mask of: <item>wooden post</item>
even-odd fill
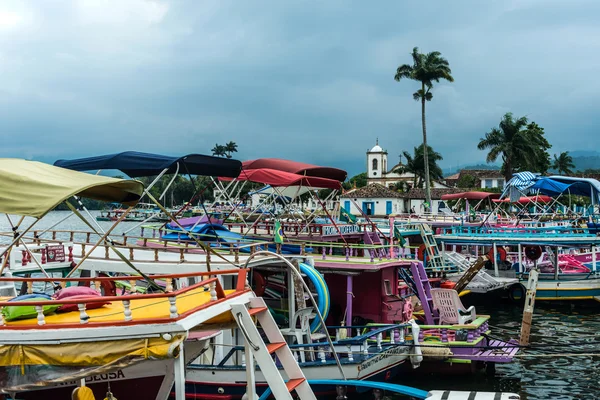
[[[519,345],[529,345],[529,340],[534,308],[538,279],[538,275],[539,273],[536,268],[529,271],[529,277],[527,287],[526,297],[523,315],[520,338]]]

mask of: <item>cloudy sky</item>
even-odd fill
[[[597,132],[600,83],[596,76],[600,68],[600,2],[596,0],[410,1],[274,1],[47,0],[1,0],[0,13],[0,156],[29,158],[52,162],[57,158],[79,157],[129,150],[177,154],[193,152],[209,153],[214,144],[233,140],[239,144],[239,158],[278,157],[342,167],[352,174],[365,170],[365,154],[377,137],[394,162],[402,150],[411,149],[421,141],[420,106],[411,99],[418,84],[392,80],[397,65],[410,62],[410,52],[415,45],[426,51],[439,50],[450,62],[456,82],[435,86],[433,100],[428,106],[428,130],[432,146],[444,155],[443,167],[482,161],[486,156],[475,148],[479,138],[508,111],[527,116],[545,128],[554,151],[597,149],[600,142]]]

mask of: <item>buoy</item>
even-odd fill
[[[541,256],[543,252],[541,246],[526,246],[524,250],[525,251],[525,255],[529,260],[533,261],[538,260]]]
[[[421,244],[418,249],[417,252],[417,257],[420,261],[424,261],[426,256],[426,248],[425,244]]]
[[[497,247],[496,249],[496,253],[499,260],[500,261],[506,261],[507,257],[507,253],[505,249],[502,247]],[[488,253],[487,255],[488,259],[492,261],[493,263],[494,257],[494,249],[492,248]]]
[[[72,400],[95,400],[95,397],[92,390],[88,387],[86,386],[82,386],[74,389],[72,393]]]
[[[267,281],[263,275],[255,271],[253,271],[253,280],[254,286],[253,290],[255,294],[259,297],[263,296],[265,292],[267,285]]]
[[[508,296],[511,301],[515,303],[521,303],[524,301],[526,294],[526,288],[520,283],[515,283],[508,288]]]

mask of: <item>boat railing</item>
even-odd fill
[[[347,357],[348,361],[353,362],[356,357],[363,357],[363,359],[373,354],[373,346],[379,352],[394,345],[407,344],[408,347],[412,346],[411,324],[366,324],[368,325],[346,326],[327,326],[328,335],[334,330],[333,351],[328,341],[321,342],[303,343],[288,345],[297,359],[300,352],[307,354],[323,363],[327,361],[327,354],[334,351],[339,355]],[[244,346],[235,346],[230,348],[229,352],[221,359],[218,365],[220,367],[224,366],[234,356],[236,352],[244,352]],[[348,330],[355,330],[358,336],[344,338],[343,334]],[[406,342],[410,341],[410,346]]]
[[[309,248],[314,256],[320,255],[323,260],[344,259],[348,262],[351,257],[367,258],[371,262],[406,258],[411,259],[415,257],[417,246],[407,246],[403,248],[396,243],[362,244],[315,241],[304,241],[285,238],[285,245],[294,245],[299,247],[299,255],[305,256],[310,254]],[[209,259],[211,253],[207,253],[192,240],[173,240],[157,239],[136,236],[114,235],[112,244],[105,243],[97,246],[100,250],[104,249],[104,254],[97,252],[89,257],[93,259],[122,260],[111,248],[126,252],[130,261],[149,261],[144,258],[136,257],[136,250],[144,250],[153,253],[153,261],[161,263],[161,256],[165,251],[171,253],[179,253],[179,262],[199,260],[186,257],[188,253],[204,252]],[[64,246],[68,259],[72,262],[74,257],[83,257],[90,248],[96,244],[91,240],[96,239],[101,235],[95,232],[72,230],[53,230],[42,233],[34,232],[33,237],[25,237],[24,240],[30,240],[31,244],[27,245],[31,253],[38,253],[41,248],[54,244]],[[252,254],[269,245],[274,246],[273,242],[262,240],[250,240],[243,239],[229,242],[202,242],[220,253],[225,252],[234,257],[233,261],[237,263],[244,252]],[[212,262],[228,264],[224,261],[213,255]],[[282,253],[282,245],[276,247],[276,253]],[[12,233],[5,232],[0,234],[12,238]],[[172,256],[163,261],[173,262]],[[38,261],[43,258],[38,254]]]
[[[63,278],[48,277],[44,278],[16,277],[0,277],[0,283],[10,282],[26,284],[27,294],[33,294],[33,284],[38,283],[58,283],[59,288],[65,288],[69,284],[87,284],[100,294],[103,282],[111,282],[115,284],[120,281],[127,281],[131,284],[133,294],[118,296],[92,296],[84,298],[52,300],[10,301],[0,301],[0,329],[39,329],[40,326],[62,328],[60,327],[93,326],[105,326],[104,317],[99,321],[95,321],[86,311],[88,305],[101,303],[122,302],[122,318],[118,320],[111,320],[110,325],[127,325],[133,323],[168,323],[184,318],[197,310],[227,297],[250,290],[246,281],[248,269],[233,269],[220,271],[156,275],[147,276],[153,280],[160,280],[165,282],[164,291],[156,293],[135,293],[136,282],[148,279],[142,276],[75,277]],[[168,300],[165,304],[168,308],[169,317],[161,317],[133,319],[132,311],[136,308],[130,302],[147,299]],[[59,322],[55,323],[47,323],[44,306],[68,305],[77,305],[79,313],[79,325]],[[34,307],[37,313],[37,325],[32,324],[26,325],[22,324],[10,325],[4,320],[2,311],[4,307],[22,307],[29,306]],[[205,292],[209,292],[209,302],[195,307],[180,314],[177,307],[178,298],[189,296],[191,292],[201,288]],[[218,277],[225,275],[237,275],[237,284],[233,293],[226,294]],[[202,278],[200,282],[177,289],[177,279]],[[147,307],[146,303],[139,307]]]
[[[540,227],[482,227],[456,226],[451,228],[451,235],[458,235],[475,237],[485,235],[494,235],[499,237],[504,236],[528,236],[535,235],[541,237],[574,236],[581,237],[593,237],[597,236],[591,233],[588,228],[580,227],[562,226]]]

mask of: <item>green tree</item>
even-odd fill
[[[363,172],[350,178],[348,181],[343,183],[343,189],[348,190],[352,189],[355,185],[358,188],[362,187],[367,186],[367,172]]]
[[[457,182],[457,187],[466,189],[475,188],[478,186],[478,181],[477,177],[474,176],[469,174],[462,174]]]
[[[558,155],[554,154],[554,160],[552,166],[553,169],[557,170],[559,174],[564,175],[569,175],[573,174],[573,168],[575,168],[572,157],[569,154],[569,152],[563,152]]]
[[[409,79],[417,81],[421,83],[421,89],[417,90],[413,95],[414,100],[421,102],[422,124],[424,155],[426,200],[431,205],[430,177],[428,157],[429,159],[427,140],[425,106],[426,101],[431,101],[433,96],[431,90],[433,87],[433,82],[439,82],[441,78],[450,82],[454,81],[448,61],[442,57],[440,52],[436,51],[425,54],[419,52],[418,47],[414,47],[412,53],[413,65],[406,64],[400,65],[397,69],[394,78],[398,82],[403,79]]]
[[[512,113],[506,113],[499,124],[499,128],[493,128],[481,139],[477,146],[479,150],[489,150],[486,161],[489,163],[494,162],[500,157],[502,158],[502,172],[507,182],[511,179],[514,172],[529,170],[536,172],[546,172],[550,165],[550,157],[547,151],[551,146],[545,138],[543,129],[534,122],[528,123],[527,117],[514,118]]]
[[[230,141],[224,145],[224,150],[226,153],[227,158],[232,158],[232,153],[233,153],[237,152],[237,148],[238,146],[235,142],[231,141]]]
[[[403,166],[393,171],[401,174],[408,172],[413,174],[413,187],[422,187],[423,183],[427,184],[427,171],[429,174],[429,181],[434,180],[439,180],[443,178],[443,173],[437,162],[443,160],[443,158],[440,153],[435,152],[431,146],[427,146],[428,162],[426,165],[425,160],[425,156],[424,145],[419,146],[414,148],[412,155],[406,151],[403,152],[403,156],[407,159]]]
[[[221,157],[222,156],[226,156],[226,147],[222,145],[216,144],[214,148],[212,149],[211,150],[213,156],[217,156]]]

